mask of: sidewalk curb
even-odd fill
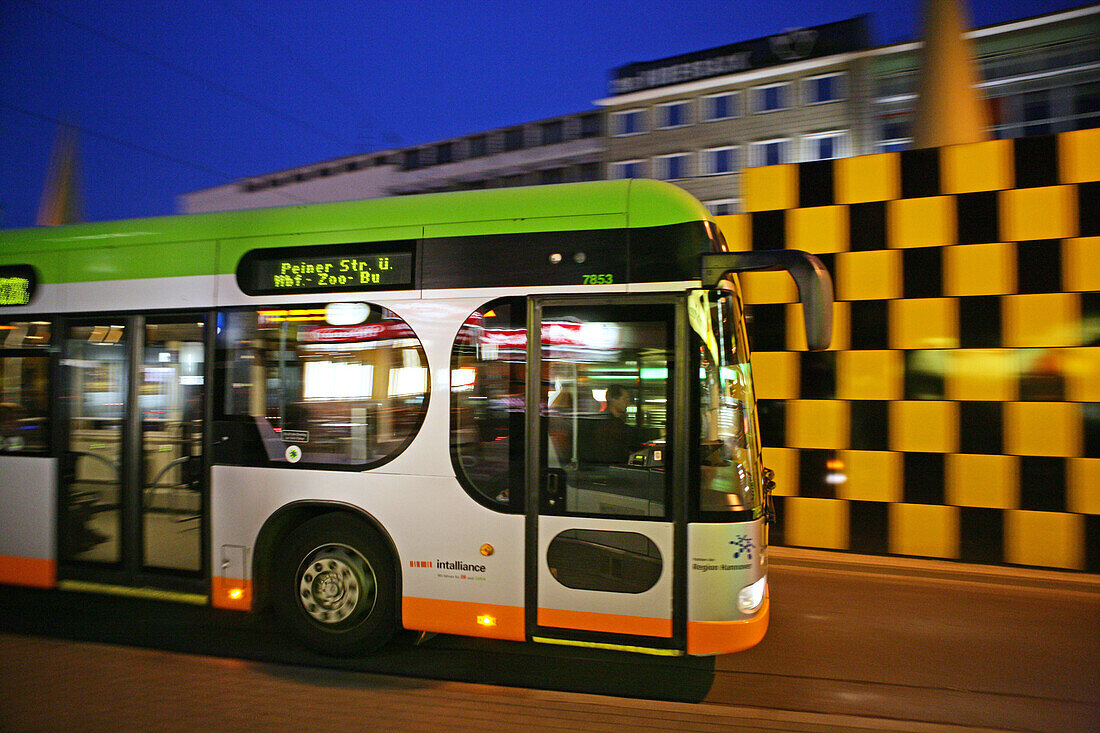
[[[1022,567],[980,565],[931,559],[867,555],[790,547],[773,546],[768,548],[769,564],[774,569],[792,568],[829,570],[872,575],[909,577],[967,582],[1000,587],[1015,587],[1028,590],[1043,589],[1076,592],[1100,596],[1100,575]]]

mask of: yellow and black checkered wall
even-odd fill
[[[731,250],[798,248],[818,255],[833,275],[836,291],[833,345],[828,352],[806,353],[798,295],[785,273],[743,274],[766,463],[776,471],[779,521],[772,534],[775,544],[1100,572],[1100,129],[1054,135],[745,170],[745,214],[719,218]]]

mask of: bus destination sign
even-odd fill
[[[23,306],[29,304],[35,292],[37,284],[37,278],[34,268],[28,265],[10,265],[8,266],[0,266],[0,307],[13,306]]]
[[[413,244],[401,242],[382,245],[362,244],[309,247],[277,248],[251,251],[242,258],[237,273],[237,280],[243,292],[252,295],[367,291],[408,289],[413,287]]]

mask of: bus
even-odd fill
[[[450,193],[2,231],[0,253],[0,583],[42,588],[146,596],[242,611],[267,608],[306,645],[332,655],[363,655],[386,643],[397,630],[600,647],[668,655],[713,655],[749,648],[764,636],[769,616],[767,568],[770,477],[762,461],[738,271],[785,268],[799,284],[810,348],[828,346],[833,285],[819,260],[799,251],[729,252],[716,222],[695,198],[668,183],[634,180]]]

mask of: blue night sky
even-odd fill
[[[552,3],[512,0],[469,2],[332,2],[328,0],[215,0],[171,3],[130,0],[0,0],[0,227],[32,225],[60,121],[79,127],[84,218],[95,220],[174,213],[179,194],[274,170],[374,150],[416,144],[594,108],[593,101],[608,95],[609,72],[617,66],[700,50],[869,13],[874,45],[910,40],[918,35],[919,0],[796,0],[792,2],[715,0],[562,0]],[[971,24],[979,26],[1080,6],[1081,0],[968,0]]]

